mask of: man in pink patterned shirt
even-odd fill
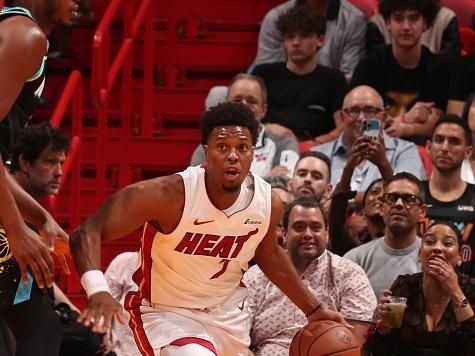
[[[286,210],[283,221],[285,232],[284,238],[288,253],[304,284],[315,294],[325,307],[338,311],[354,327],[353,332],[364,345],[364,336],[371,325],[377,302],[374,292],[362,268],[353,262],[338,256],[326,250],[328,239],[328,226],[322,209],[318,202],[311,198],[299,198],[292,202]],[[251,317],[251,340],[256,356],[287,356],[289,352],[290,342],[297,331],[307,323],[304,315],[262,272],[258,266],[252,266],[244,276],[244,282],[249,292],[246,304]]]

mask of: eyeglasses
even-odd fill
[[[363,112],[364,118],[367,119],[373,118],[373,117],[382,112],[383,112],[383,110],[372,106],[367,106],[362,108],[358,107],[352,107],[343,109],[343,113],[344,112],[353,119],[357,119],[360,115],[361,112]]]
[[[390,193],[387,193],[383,194],[383,201],[387,203],[389,205],[393,205],[400,199],[401,199],[406,208],[411,209],[414,205],[418,204],[416,205],[422,204],[422,200],[419,196],[412,194],[406,194]]]

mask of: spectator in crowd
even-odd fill
[[[392,38],[391,44],[377,50],[370,56],[362,60],[357,66],[352,77],[351,86],[368,85],[376,89],[383,98],[390,116],[385,124],[387,133],[391,136],[406,138],[421,145],[425,144],[427,138],[431,135],[435,123],[442,113],[446,109],[451,66],[441,57],[431,53],[428,48],[422,45],[421,40],[423,32],[431,26],[437,13],[437,7],[433,0],[419,0],[415,1],[397,0],[380,0],[379,5],[379,11],[385,20]]]
[[[62,166],[70,149],[71,143],[70,137],[59,129],[52,128],[49,122],[44,122],[38,125],[26,128],[22,133],[12,152],[12,159],[9,168],[12,175],[16,182],[28,193],[37,200],[49,195],[57,195],[60,186],[62,175]]]
[[[461,50],[461,44],[458,24],[455,12],[448,8],[440,5],[440,0],[431,0],[438,11],[433,22],[423,33],[421,39],[422,45],[428,48],[432,53],[454,57],[458,57]],[[391,44],[391,34],[384,18],[379,12],[373,16],[369,21],[366,36],[366,46],[367,54],[371,55],[375,50]]]
[[[423,189],[418,178],[408,172],[399,172],[387,179],[383,197],[382,212],[385,227],[384,236],[357,247],[347,252],[344,256],[360,265],[365,271],[378,298],[382,296],[383,290],[388,288],[398,275],[415,273],[421,271],[418,262],[418,251],[422,241],[417,235],[417,220],[425,215],[426,207],[423,203]]]
[[[13,178],[19,186],[36,200],[40,200],[48,196],[59,194],[58,193],[62,177],[62,167],[71,148],[71,141],[69,135],[56,128],[52,128],[49,122],[44,122],[38,125],[25,128],[21,133],[12,151],[10,167],[10,172]],[[94,356],[100,345],[102,337],[76,322],[80,311],[54,282],[52,290],[45,291],[45,302],[53,305],[56,313],[61,314],[59,318],[63,327],[62,339],[59,356],[71,356],[75,355],[88,356]],[[19,339],[16,344],[23,342]]]
[[[460,248],[460,233],[456,227],[448,223],[442,222],[435,222],[424,234],[419,255],[422,273],[400,275],[394,282],[390,290],[386,290],[378,305],[379,320],[377,330],[368,340],[373,356],[388,355],[402,356],[409,355],[456,356],[472,356],[475,348],[475,321],[474,317],[475,299],[475,284],[469,277],[459,272],[458,267],[461,261]],[[390,322],[388,300],[389,294],[407,298],[407,305],[400,328],[395,329],[389,328]]]
[[[454,113],[460,116],[463,114],[464,102],[469,99],[469,94],[475,91],[475,52],[459,58],[454,68],[451,79],[449,97],[447,108],[447,113]]]
[[[382,179],[377,179],[372,182],[364,193],[362,201],[362,210],[354,210],[348,215],[349,200],[354,198],[356,192],[351,191],[349,187],[350,179],[347,175],[343,174],[341,179],[332,195],[329,213],[330,226],[329,231],[331,251],[341,256],[353,248],[365,243],[371,241],[384,235],[384,222],[381,213],[382,198],[384,187],[384,183]]]
[[[337,139],[323,145],[318,145],[312,149],[323,153],[330,158],[332,170],[331,174],[332,178],[331,183],[335,187],[344,173],[351,178],[350,189],[361,193],[356,196],[357,206],[361,204],[363,193],[374,180],[381,177],[386,180],[395,172],[406,171],[413,173],[418,179],[424,179],[426,175],[417,147],[412,143],[399,138],[388,136],[382,129],[386,117],[382,98],[375,90],[367,86],[359,86],[350,91],[344,99],[342,113],[342,132]],[[379,120],[381,129],[378,141],[361,134],[361,123],[363,119],[375,118]]]
[[[462,114],[462,119],[468,123],[471,132],[472,138],[472,145],[475,138],[475,92],[472,92],[465,103],[464,108]],[[469,159],[465,159],[462,164],[461,175],[462,179],[471,184],[475,184],[475,152],[472,148],[472,155]]]
[[[279,16],[276,26],[282,35],[287,57],[286,61],[258,65],[253,69],[253,74],[263,78],[268,91],[268,99],[269,109],[264,121],[278,124],[291,129],[299,141],[314,140],[320,143],[330,141],[339,134],[339,110],[344,96],[347,91],[347,84],[343,74],[336,69],[332,69],[318,63],[316,54],[324,43],[325,21],[322,17],[313,16],[306,4],[298,7],[294,7]]]
[[[254,151],[254,158],[251,167],[252,172],[262,177],[267,176],[286,176],[291,177],[296,163],[299,157],[299,151],[297,143],[294,137],[290,135],[276,135],[268,131],[264,125],[259,124],[259,136]],[[242,103],[248,106],[253,112],[257,121],[260,123],[267,111],[267,91],[262,79],[248,74],[239,74],[231,81],[227,95],[227,101]],[[205,155],[203,147],[200,144],[195,150],[191,159],[191,165],[199,165],[205,161]],[[222,95],[223,90],[216,87],[214,88],[213,98],[208,97],[209,103],[218,104],[220,100],[215,98]]]
[[[354,263],[327,251],[328,229],[323,209],[314,198],[303,197],[295,200],[288,206],[284,215],[284,224],[287,253],[304,283],[319,299],[325,307],[339,311],[354,328],[353,331],[360,341],[364,344],[364,335],[371,324],[377,301],[369,282],[363,270]],[[305,317],[279,289],[271,283],[258,266],[253,266],[245,274],[243,280],[249,291],[249,296],[245,302],[251,317],[251,343],[254,348],[256,356],[281,356],[288,355],[291,341],[296,332],[307,324]]]
[[[471,277],[475,278],[475,261],[472,256],[475,249],[475,232],[474,228],[475,216],[475,186],[464,181],[461,177],[462,162],[472,156],[472,136],[467,122],[454,114],[448,114],[441,117],[436,124],[431,140],[426,144],[433,166],[432,178],[424,183],[425,195],[425,202],[429,205],[427,217],[422,224],[422,230],[430,224],[429,219],[442,219],[456,222],[458,227],[463,233],[463,239],[461,247],[462,264],[460,270]]]
[[[277,20],[281,14],[296,6],[307,4],[316,15],[323,16],[326,20],[325,42],[317,54],[318,63],[331,68],[339,70],[350,78],[356,65],[363,56],[366,20],[362,12],[346,0],[290,0],[270,10],[265,16],[260,27],[257,56],[255,61],[257,65],[266,63],[283,62],[287,59],[283,43],[283,37],[276,25]]]
[[[113,259],[110,264],[105,273],[105,277],[110,289],[112,296],[123,306],[126,294],[131,291],[137,291],[137,285],[133,282],[132,277],[134,273],[140,266],[141,257],[139,252],[126,252],[120,254]],[[127,324],[123,325],[114,320],[111,325],[110,340],[110,348],[115,352],[117,356],[126,356],[139,355],[140,353],[136,345],[131,329]],[[129,317],[125,310],[122,310],[123,319],[128,321]]]
[[[294,197],[311,197],[315,199],[323,205],[331,193],[332,187],[330,183],[331,177],[331,163],[327,156],[318,152],[304,152],[301,156],[295,167],[294,176],[288,181],[288,190],[292,193]]]
[[[11,355],[11,350],[16,349],[16,355],[28,355],[39,347],[41,356],[43,351],[57,353],[62,348],[61,341],[63,334],[60,321],[53,309],[54,297],[58,293],[58,302],[70,302],[54,283],[50,289],[32,288],[31,284],[18,281],[19,276],[14,279],[5,278],[2,282],[1,294],[2,304],[11,299],[13,306],[1,311],[0,317],[6,322],[1,324],[3,328],[12,330],[13,339],[4,338],[9,349],[2,349],[1,354],[6,356]],[[57,130],[53,133],[49,124],[45,123],[37,127],[29,127],[15,139],[16,143],[11,152],[11,178],[21,189],[29,194],[36,200],[51,194],[56,194],[59,187],[61,175],[61,165],[70,146],[69,137]],[[8,252],[8,242],[5,246],[6,236],[1,228],[2,252],[0,274],[11,272],[14,268],[14,260]],[[27,222],[32,231],[38,232],[38,228]],[[43,339],[48,341],[48,346],[42,346]],[[42,328],[48,328],[44,333]]]

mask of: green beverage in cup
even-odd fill
[[[403,318],[406,305],[407,298],[401,297],[389,296],[389,303],[388,305],[390,309],[389,316],[389,326],[392,328],[400,328],[402,323]]]

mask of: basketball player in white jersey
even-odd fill
[[[206,167],[191,167],[181,173],[134,184],[114,194],[87,220],[78,227],[70,239],[71,251],[89,300],[79,320],[96,331],[107,331],[113,316],[121,320],[121,307],[110,294],[100,267],[100,255],[101,241],[113,240],[131,232],[146,223],[142,239],[142,266],[133,276],[139,291],[126,296],[125,307],[131,315],[130,323],[137,345],[143,355],[209,356],[216,355],[247,355],[250,341],[248,315],[243,308],[247,292],[241,281],[242,271],[247,269],[249,260],[254,257],[261,269],[307,316],[309,320],[330,319],[347,324],[338,313],[322,308],[318,301],[301,282],[287,255],[277,244],[275,228],[282,216],[282,204],[279,198],[271,193],[271,187],[261,179],[249,173],[258,127],[251,110],[241,104],[223,103],[207,111],[203,116],[201,126],[201,141],[204,146],[207,160]]]

